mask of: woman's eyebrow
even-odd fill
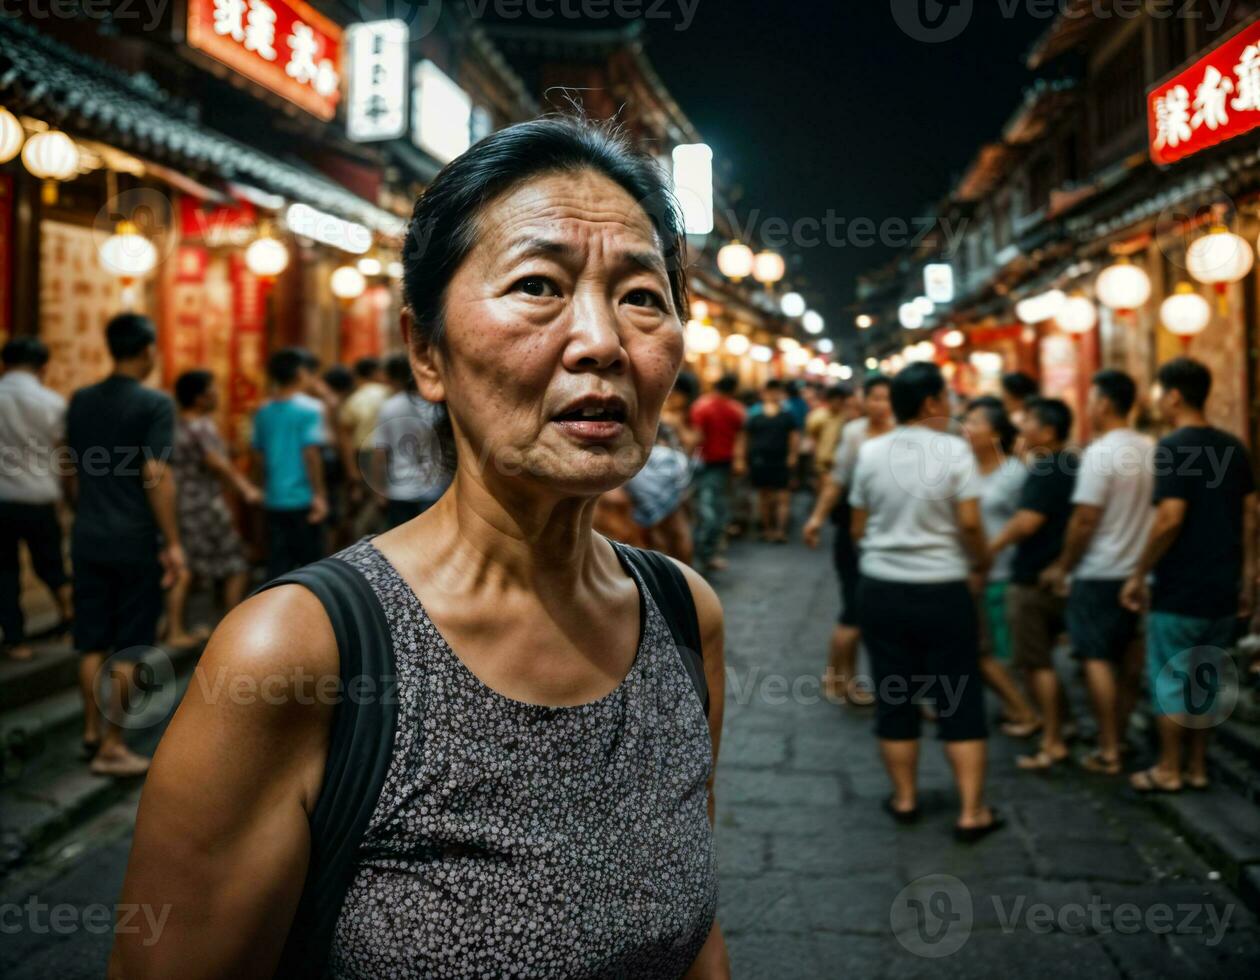
[[[570,258],[577,254],[577,249],[571,245],[563,242],[531,236],[520,240],[509,245],[505,252],[506,257],[513,260],[534,255],[543,255],[562,258]]]

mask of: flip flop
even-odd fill
[[[1187,773],[1182,773],[1182,784],[1184,788],[1188,788],[1196,792],[1207,792],[1211,787],[1211,781],[1206,777],[1197,780],[1193,778]]]
[[[1022,770],[1045,773],[1053,770],[1066,761],[1070,756],[1066,753],[1060,757],[1054,757],[1042,749],[1032,755],[1017,756],[1016,761],[1017,767]]]
[[[1134,773],[1130,776],[1130,787],[1140,794],[1176,794],[1181,792],[1181,786],[1171,787],[1161,783],[1155,778],[1156,769],[1152,768]]]
[[[990,822],[982,826],[965,828],[954,826],[954,839],[961,843],[975,843],[992,833],[1002,829],[1005,825],[1005,821],[996,809],[990,807],[991,815]]]
[[[1100,775],[1113,776],[1120,775],[1122,771],[1122,766],[1119,758],[1112,760],[1106,760],[1099,751],[1094,751],[1080,758],[1077,763],[1086,771]]]
[[[1009,737],[1019,739],[1026,739],[1040,733],[1043,727],[1040,721],[1020,723],[1012,721],[1003,721],[1000,726],[1000,732]]]
[[[885,798],[882,805],[884,810],[893,817],[896,822],[905,825],[916,823],[919,817],[920,812],[917,806],[910,810],[899,810],[894,807],[892,796]]]

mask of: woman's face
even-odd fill
[[[977,408],[967,413],[964,420],[964,430],[974,452],[978,454],[994,448],[997,444],[997,434],[991,423],[985,410]]]
[[[529,479],[568,494],[593,495],[620,485],[642,466],[654,442],[661,409],[684,357],[682,326],[673,302],[662,249],[647,215],[621,186],[594,172],[537,176],[492,202],[479,217],[477,242],[452,279],[445,294],[445,343],[443,352],[418,358],[417,379],[424,397],[447,402],[461,455],[469,454],[490,480],[496,475]]]

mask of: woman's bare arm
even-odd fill
[[[714,779],[716,775],[724,711],[725,676],[724,653],[724,617],[720,600],[708,582],[694,569],[674,559],[689,583],[696,607],[702,643],[702,654],[709,695],[709,710],[708,721],[712,746],[713,765],[708,784],[708,808],[710,823],[715,821]],[[686,975],[686,980],[730,980],[729,960],[719,923],[715,921],[706,942]]]
[[[338,655],[332,629],[317,598],[299,586],[281,586],[246,601],[226,617],[212,637],[179,708],[158,749],[143,792],[121,903],[142,908],[135,921],[160,922],[160,928],[131,932],[118,929],[109,969],[110,978],[239,978],[272,976],[305,881],[309,850],[309,816],[320,790],[338,676]]]

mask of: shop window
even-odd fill
[[[1146,106],[1144,79],[1143,33],[1136,31],[1110,61],[1100,69],[1093,82],[1095,103],[1094,124],[1095,144],[1100,156],[1111,156],[1108,152],[1117,149],[1117,145],[1126,143],[1136,129],[1145,124]],[[1126,147],[1119,145],[1122,153]]]

